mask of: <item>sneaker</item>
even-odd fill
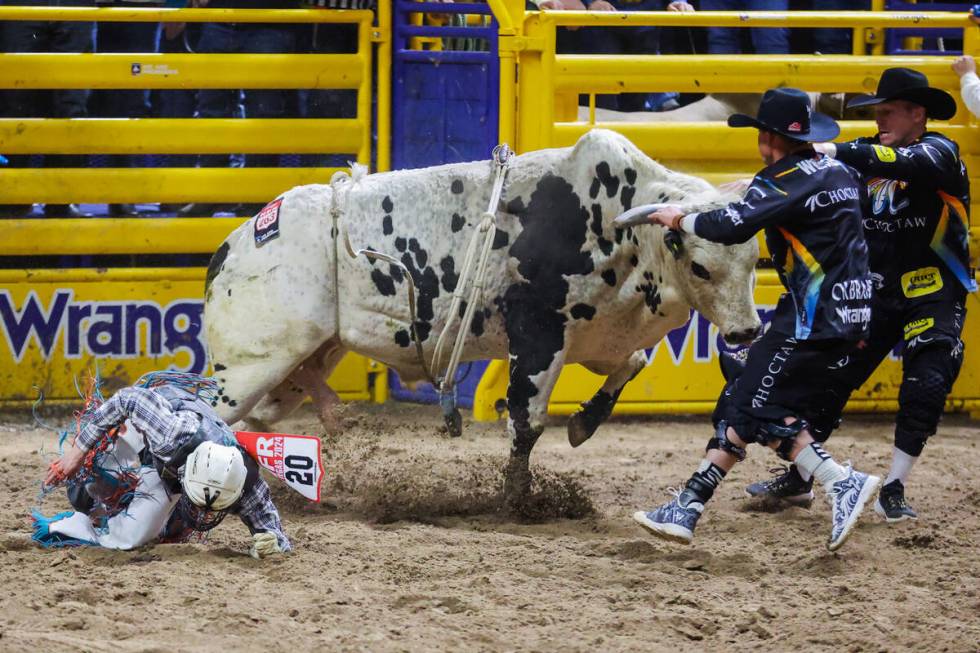
[[[691,490],[686,489],[681,491],[672,488],[669,490],[676,498],[652,512],[636,511],[633,516],[634,520],[651,533],[661,538],[689,545],[693,538],[694,530],[704,508],[703,504]]]
[[[768,470],[775,476],[770,479],[754,483],[746,487],[745,492],[750,497],[759,498],[806,508],[810,508],[814,499],[814,494],[812,490],[813,480],[804,481],[798,472],[797,467],[793,465],[789,467],[781,466]]]
[[[906,500],[904,496],[904,486],[898,478],[882,487],[874,507],[877,514],[884,518],[886,522],[895,523],[910,519],[917,520],[917,515]]]
[[[848,473],[847,477],[834,483],[831,490],[827,491],[827,496],[832,508],[832,530],[827,546],[829,550],[834,551],[841,547],[846,541],[851,533],[866,504],[876,492],[881,482],[879,477],[852,470],[850,463],[846,463],[845,468]]]

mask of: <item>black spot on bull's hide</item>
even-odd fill
[[[645,272],[644,276],[645,280],[643,284],[635,286],[636,291],[644,294],[644,302],[648,307],[652,314],[657,315],[657,311],[662,301],[658,286],[655,285],[652,280],[653,275]]]
[[[591,207],[592,215],[592,220],[590,224],[592,231],[598,236],[602,236],[603,231],[602,226],[602,221],[603,217],[601,205],[597,203],[593,203]]]
[[[625,168],[624,174],[627,184],[631,185],[631,186],[635,184],[637,177],[637,171],[631,168]]]
[[[407,244],[405,237],[396,237],[395,241],[395,245],[396,249],[400,252],[404,252],[406,250]]]
[[[440,261],[440,268],[442,271],[442,287],[448,294],[455,290],[458,283],[459,277],[455,270],[455,261],[453,257],[447,256]]]
[[[226,370],[228,368],[224,365],[219,363],[215,363],[214,366],[214,371],[217,372]]]
[[[603,254],[607,256],[611,255],[614,246],[612,242],[602,237],[599,237],[597,242],[600,249]]]
[[[411,338],[409,332],[403,329],[399,329],[394,336],[395,343],[402,347],[409,347],[411,343]]]
[[[393,296],[396,294],[395,283],[391,276],[388,275],[376,268],[371,271],[371,277],[378,291],[385,296]]]
[[[451,193],[458,195],[464,192],[464,186],[462,181],[458,179],[454,179],[451,185]]]
[[[382,209],[386,213],[391,213],[394,207],[393,203],[390,196],[385,196],[381,204]]]
[[[629,210],[632,206],[632,201],[636,191],[635,187],[631,186],[623,186],[622,191],[620,196],[620,200],[624,210]]]
[[[526,211],[525,205],[521,197],[516,197],[506,204],[506,212],[513,215],[518,215]]]
[[[431,321],[434,317],[433,302],[440,295],[439,278],[435,271],[430,265],[421,269],[417,266],[410,253],[406,252],[401,256],[401,261],[408,271],[415,285],[417,292],[417,320],[415,324],[416,333],[421,341],[426,340],[431,330]],[[427,260],[427,256],[415,239],[411,239],[409,246],[420,260]]]
[[[393,224],[391,215],[386,215],[383,217],[382,226],[383,234],[387,236],[393,234]]]
[[[594,316],[596,312],[596,308],[590,305],[582,303],[577,303],[570,309],[570,314],[573,319],[580,319],[591,320]]]
[[[596,174],[599,181],[606,188],[607,197],[614,197],[620,186],[620,179],[616,176],[612,175],[608,162],[602,161],[596,167]]]
[[[505,231],[498,228],[495,233],[494,239],[492,245],[492,250],[497,250],[506,247],[509,243],[510,238],[509,233]]]
[[[710,280],[710,274],[706,268],[696,262],[692,262],[691,265],[692,273],[696,276],[702,279],[706,280]]]
[[[611,269],[607,269],[601,273],[601,277],[606,284],[610,286],[615,287],[617,280],[617,276],[615,270]]]
[[[569,287],[568,277],[588,275],[595,270],[590,253],[581,251],[585,243],[589,211],[582,205],[571,184],[561,177],[547,174],[538,183],[526,208],[512,207],[523,228],[509,250],[510,256],[518,260],[518,271],[525,281],[510,285],[504,294],[502,305],[512,358],[510,370],[509,409],[514,420],[527,424],[529,400],[539,392],[529,377],[546,370],[565,345],[564,330],[567,319],[562,310],[567,302]]]
[[[461,216],[457,213],[453,213],[451,221],[451,230],[455,233],[461,231],[465,224],[465,218]]]
[[[223,266],[229,252],[230,247],[227,242],[223,242],[219,247],[211,258],[206,272],[205,293],[206,293],[214,279],[216,278],[223,268]]]

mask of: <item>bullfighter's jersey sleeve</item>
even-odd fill
[[[239,506],[239,515],[242,521],[249,529],[253,535],[258,532],[270,532],[275,534],[280,548],[284,551],[291,551],[291,544],[284,532],[278,511],[271,498],[270,490],[266,482],[258,477],[255,482],[245,488]]]
[[[741,200],[731,203],[726,207],[706,212],[695,214],[694,229],[696,235],[707,240],[727,245],[732,245],[748,241],[758,232],[774,223],[779,217],[789,198],[790,193],[764,174],[760,172],[753,180]]]
[[[918,141],[906,147],[892,148],[872,142],[868,139],[861,139],[838,145],[836,158],[854,168],[865,177],[881,177],[930,185],[935,188],[943,187],[945,181],[960,174],[961,163],[956,145],[947,139],[937,134],[927,134]]]
[[[146,438],[148,447],[153,454],[168,461],[178,446],[178,437],[183,434],[196,432],[200,425],[200,418],[193,413],[185,411],[174,411],[169,402],[162,396],[153,390],[135,387],[128,387],[121,390],[95,410],[89,422],[78,435],[75,445],[84,451],[90,450],[109,430],[122,424],[129,419],[137,430]]]

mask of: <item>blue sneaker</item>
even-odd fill
[[[868,501],[874,496],[881,482],[879,477],[866,474],[853,470],[849,462],[844,465],[849,475],[844,479],[833,484],[833,488],[826,493],[831,504],[832,512],[832,530],[827,546],[829,550],[835,551],[845,543]]]
[[[697,522],[703,511],[704,505],[694,493],[688,489],[681,491],[671,488],[669,490],[676,498],[665,504],[656,510],[650,512],[638,511],[633,514],[634,520],[651,533],[661,538],[689,545],[693,539],[694,532]]]

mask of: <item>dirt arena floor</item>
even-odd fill
[[[836,554],[825,551],[830,509],[822,500],[811,510],[763,511],[743,499],[743,487],[779,461],[758,451],[729,476],[699,526],[695,543],[687,548],[653,539],[630,521],[631,512],[664,502],[667,487],[681,484],[697,461],[707,434],[706,420],[614,420],[578,451],[568,447],[560,420],[546,432],[534,454],[538,481],[528,514],[518,518],[501,514],[500,471],[508,446],[501,425],[466,424],[466,434],[455,442],[437,433],[440,420],[436,407],[359,405],[348,409],[346,434],[325,441],[325,501],[313,506],[283,487],[274,488],[295,553],[260,562],[247,557],[248,532],[237,520],[226,520],[206,544],[160,545],[126,553],[94,549],[41,550],[30,543],[28,513],[36,503],[38,483],[57,440],[25,416],[6,415],[0,425],[0,651],[671,651],[980,651],[980,483],[975,475],[980,427],[962,418],[947,419],[916,471],[910,494],[921,520],[890,527],[867,513],[854,537]],[[839,457],[884,474],[891,456],[890,423],[851,418],[829,447]],[[284,432],[318,433],[308,412],[281,425]],[[43,506],[48,515],[68,505],[50,497]]]

